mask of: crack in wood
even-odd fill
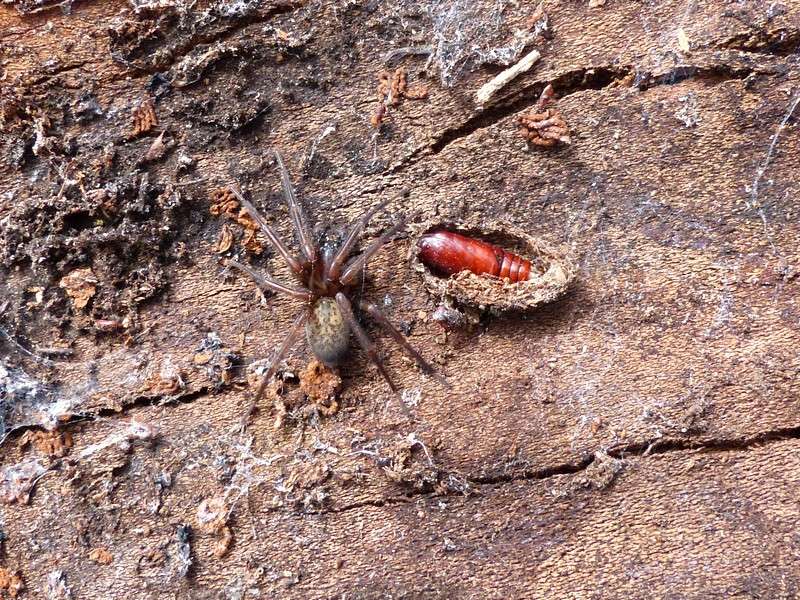
[[[208,396],[212,390],[208,387],[201,388],[174,395],[161,395],[153,396],[141,395],[128,402],[120,409],[104,407],[92,412],[70,414],[68,419],[60,425],[65,428],[78,423],[94,422],[102,418],[125,415],[129,412],[138,408],[154,406],[161,404],[189,404],[202,397]],[[39,431],[43,426],[39,423],[29,423],[7,430],[0,440],[0,448],[9,440],[16,440],[27,431]]]
[[[738,34],[720,42],[716,43],[714,47],[721,49],[736,50],[743,52],[770,56],[787,57],[797,53],[800,48],[800,29],[788,28],[780,28],[773,31],[760,30]]]
[[[215,31],[207,33],[199,32],[195,33],[171,49],[169,62],[162,65],[150,67],[138,64],[134,61],[130,61],[113,51],[109,52],[112,60],[128,68],[152,75],[159,73],[165,73],[178,64],[200,45],[210,45],[227,40],[248,27],[268,22],[276,17],[291,13],[305,5],[305,1],[278,3],[262,15],[247,14],[240,17],[228,17],[230,22],[224,23]]]
[[[477,131],[491,126],[519,111],[538,99],[544,87],[550,83],[559,91],[559,96],[564,97],[580,91],[603,89],[612,83],[616,78],[623,77],[631,71],[627,67],[596,67],[572,70],[557,77],[551,81],[537,81],[499,99],[484,109],[475,112],[461,124],[445,129],[434,141],[416,149],[387,171],[386,174],[392,174],[403,171],[407,167],[412,166],[424,158],[437,155],[451,144],[469,136]],[[583,84],[567,82],[572,80],[583,81]]]
[[[72,63],[58,67],[49,72],[27,83],[25,87],[28,88],[34,87],[42,84],[49,83],[58,76],[76,70],[81,69],[91,61],[81,61],[83,62]]]
[[[715,452],[743,452],[755,447],[800,438],[800,426],[775,429],[740,438],[727,438],[703,440],[658,438],[604,449],[605,456],[621,461],[686,451]],[[583,473],[598,461],[597,455],[593,453],[584,456],[578,460],[510,474],[466,476],[466,480],[472,486],[498,486],[512,483],[545,481],[554,477]],[[201,388],[176,395],[139,396],[119,410],[104,407],[91,414],[77,414],[64,423],[65,427],[78,423],[94,422],[101,418],[124,415],[135,409],[163,404],[189,404],[212,393],[209,387]],[[409,504],[416,498],[431,498],[458,495],[454,492],[448,493],[410,490],[402,494],[359,501],[337,507],[306,512],[305,514],[338,514],[367,507],[383,507]],[[19,438],[26,430],[38,430],[40,426],[33,424],[17,428],[10,432],[3,441]],[[463,495],[470,498],[481,496],[480,492]]]
[[[591,90],[596,91],[603,90],[628,77],[635,77],[633,86],[642,91],[662,85],[674,85],[689,79],[712,79],[722,81],[745,79],[756,71],[756,67],[728,65],[724,63],[710,66],[679,65],[658,76],[646,71],[638,71],[631,66],[606,66],[590,67],[572,70],[546,81],[538,80],[500,98],[488,108],[475,112],[461,124],[444,130],[433,142],[417,148],[389,169],[385,174],[398,173],[422,159],[437,155],[450,145],[463,139],[482,129],[493,126],[502,120],[522,110],[537,99],[548,84],[552,84],[558,92],[559,98],[565,98],[575,94]]]
[[[738,438],[700,441],[684,440],[651,440],[623,446],[607,452],[607,456],[613,459],[624,461],[634,456],[640,458],[690,450],[710,452],[737,452],[746,451],[754,447],[800,438],[800,426],[762,432],[743,438]],[[588,455],[576,462],[566,463],[515,474],[466,477],[467,481],[474,486],[498,486],[512,483],[545,481],[553,477],[567,475],[576,475],[585,471],[598,461],[596,455]],[[411,491],[403,495],[399,495],[360,501],[333,509],[317,511],[313,514],[336,514],[367,507],[382,507],[407,504],[415,498],[433,498],[445,495],[450,496],[457,494],[444,494],[433,492]],[[479,492],[464,496],[470,498],[482,497]]]
[[[81,420],[84,421],[93,421],[103,417],[126,414],[131,410],[138,408],[172,404],[189,404],[200,398],[210,395],[211,388],[205,386],[200,388],[173,395],[160,395],[152,396],[144,395],[138,396],[129,402],[125,404],[121,411],[111,408],[101,408],[96,412]],[[73,421],[67,421],[68,424]]]

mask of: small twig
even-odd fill
[[[504,87],[519,75],[527,71],[540,59],[541,55],[539,51],[534,49],[513,65],[500,73],[487,83],[480,88],[475,95],[475,102],[478,108],[482,109],[495,93]]]
[[[207,178],[203,177],[200,178],[183,182],[178,182],[172,183],[173,186],[180,187],[192,185],[200,183],[207,181]]]
[[[42,364],[50,366],[53,364],[51,360],[37,355],[23,346],[9,335],[7,331],[0,327],[0,339],[5,339],[11,346]]]
[[[36,352],[41,355],[50,356],[72,356],[74,352],[71,348],[61,347],[37,347]]]
[[[409,55],[429,55],[433,53],[433,48],[430,46],[411,46],[400,48],[386,52],[383,57],[383,62],[388,66],[392,66],[397,61]]]

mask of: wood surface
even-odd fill
[[[533,36],[537,4],[449,1],[413,2],[17,1],[0,4],[0,415],[3,437],[0,471],[0,595],[41,598],[791,598],[800,596],[800,331],[799,114],[800,3],[546,0],[549,34]],[[566,297],[532,311],[483,316],[478,324],[447,333],[431,318],[438,304],[406,261],[413,235],[401,236],[372,261],[360,296],[378,303],[452,384],[448,390],[422,374],[376,326],[368,325],[403,393],[395,397],[360,350],[343,365],[336,403],[315,401],[309,354],[298,347],[244,432],[240,427],[258,380],[252,369],[279,345],[301,306],[289,298],[258,294],[246,276],[226,270],[221,259],[235,255],[287,282],[291,273],[261,237],[245,251],[246,226],[212,210],[215,190],[237,181],[286,241],[294,239],[270,148],[281,149],[299,194],[315,223],[346,224],[387,196],[393,203],[365,231],[369,241],[405,213],[418,223],[435,218],[504,221],[573,252],[581,270]],[[572,142],[547,148],[526,145],[516,120],[533,107],[546,84],[552,84]],[[402,66],[420,98],[406,97],[374,128],[381,71]],[[479,88],[534,48],[542,58],[477,108],[473,97]],[[217,252],[226,227],[234,236],[228,252]],[[149,129],[141,107],[150,104],[157,120]],[[399,48],[417,49],[406,56],[386,58]]]

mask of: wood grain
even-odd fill
[[[403,4],[263,3],[245,15],[220,13],[222,4],[134,11],[132,2],[87,2],[25,15],[26,2],[0,6],[3,151],[0,170],[2,364],[10,375],[0,379],[5,426],[1,473],[35,459],[48,469],[25,503],[1,504],[4,541],[0,566],[21,573],[29,598],[52,597],[54,571],[76,598],[131,597],[464,598],[797,597],[800,578],[797,497],[800,348],[797,110],[800,13],[791,3],[773,12],[761,3],[608,3],[546,2],[553,38],[535,42],[543,57],[478,111],[471,98],[504,67],[476,62],[446,88],[439,78],[440,57],[406,56],[409,85],[427,86],[428,96],[391,107],[381,130],[370,125],[384,53],[435,39],[436,26],[424,9]],[[299,192],[315,221],[350,222],[386,196],[395,200],[366,230],[371,240],[404,212],[421,221],[434,217],[506,220],[534,235],[572,247],[581,262],[579,278],[566,298],[534,311],[484,319],[477,327],[445,335],[431,316],[438,304],[405,261],[411,239],[402,236],[372,261],[362,295],[381,305],[453,385],[448,391],[425,377],[373,326],[412,418],[358,350],[343,368],[338,412],[329,416],[308,402],[293,379],[261,405],[245,434],[237,429],[254,390],[245,365],[271,355],[301,306],[289,298],[257,296],[251,281],[225,270],[216,249],[225,222],[241,241],[241,227],[209,212],[212,191],[236,180],[285,239],[294,241],[269,148],[280,147]],[[548,150],[528,149],[515,124],[551,82],[573,143]],[[50,458],[22,437],[59,416],[75,443],[66,457]],[[58,284],[65,274],[90,266],[99,283],[87,309],[74,308]],[[151,97],[159,120],[153,131],[131,137],[132,110]],[[499,18],[508,40],[534,10],[523,3],[507,7]],[[279,280],[292,281],[288,269],[270,250],[249,260]],[[218,498],[228,512],[219,528],[204,519],[201,503]],[[184,572],[177,529],[190,524],[192,565]],[[154,163],[140,160],[163,131],[170,148]],[[73,351],[48,363],[25,353],[56,346]],[[39,383],[40,396],[20,390],[20,373]],[[97,331],[101,319],[126,320],[119,332]],[[310,357],[298,350],[287,363],[298,374]],[[226,526],[233,535],[231,546],[218,550]],[[690,52],[680,49],[678,28],[690,42]]]

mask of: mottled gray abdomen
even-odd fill
[[[311,313],[305,326],[307,341],[313,352],[322,362],[330,366],[338,364],[345,356],[349,346],[350,328],[344,319],[335,300],[329,297],[322,297],[315,301]]]

